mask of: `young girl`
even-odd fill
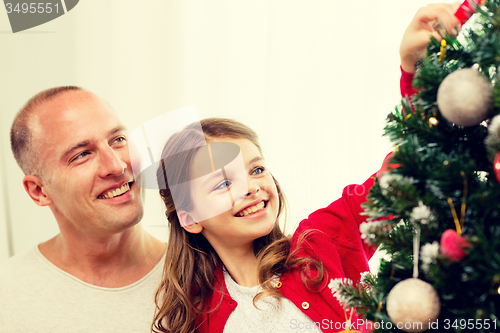
[[[300,224],[292,239],[285,236],[281,230],[278,221],[284,209],[285,200],[278,183],[266,168],[256,134],[245,125],[229,119],[212,118],[201,121],[202,133],[191,126],[171,137],[165,147],[161,158],[170,163],[166,188],[159,191],[167,209],[170,231],[164,277],[158,295],[161,305],[157,315],[157,329],[164,332],[231,332],[242,331],[243,327],[252,327],[251,332],[288,332],[295,326],[314,326],[311,322],[330,324],[345,322],[344,310],[336,301],[327,285],[331,278],[347,277],[359,282],[360,273],[368,270],[368,260],[375,250],[362,243],[359,233],[359,225],[364,219],[360,214],[360,204],[365,201],[367,193],[373,182],[373,177],[362,185],[346,187],[343,197],[326,208],[316,211]],[[188,195],[178,199],[183,194],[173,192],[179,188],[167,185],[184,183],[191,179],[199,156],[195,150],[183,158],[168,158],[184,151],[186,146],[200,146],[206,140],[208,144],[221,141],[237,144],[242,154],[249,191],[243,195],[244,199],[229,210],[201,221],[197,217],[197,212],[214,206],[219,195],[224,194],[233,186],[232,178],[219,177],[206,191],[194,178]],[[165,173],[163,167],[158,170],[159,180],[163,179]],[[202,201],[192,199],[200,197],[200,193],[206,196]],[[236,193],[235,201],[241,196]]]
[[[157,173],[159,182],[163,184],[160,194],[165,204],[170,230],[163,280],[158,290],[156,299],[158,308],[155,318],[154,331],[182,333],[191,332],[287,332],[299,330],[333,332],[345,329],[346,314],[327,286],[331,279],[347,277],[357,283],[362,272],[369,270],[368,261],[376,249],[367,246],[361,239],[358,226],[364,221],[361,207],[374,181],[372,176],[361,185],[350,185],[344,189],[342,197],[325,208],[317,210],[300,223],[292,238],[285,237],[278,222],[285,209],[285,199],[277,181],[267,169],[256,134],[245,125],[229,119],[212,118],[201,121],[201,127],[193,125],[172,136],[165,145],[162,155],[163,162]],[[237,145],[242,157],[247,190],[243,192],[236,190],[240,185],[236,179],[243,176],[216,171],[211,158],[213,177],[200,171],[206,162],[204,150],[210,151],[219,141]],[[423,29],[422,24],[436,19],[456,25],[449,13],[453,9],[439,10],[432,8],[426,12],[419,11],[405,34],[401,54],[414,53],[415,45],[410,42]],[[232,204],[228,210],[217,210],[223,197],[229,194]],[[402,80],[402,93],[407,94],[406,81]],[[351,322],[358,323],[355,314]]]

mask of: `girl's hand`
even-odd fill
[[[456,2],[452,4],[430,4],[419,9],[404,33],[400,46],[400,55],[402,68],[405,72],[414,73],[416,69],[415,66],[416,62],[424,58],[426,54],[427,45],[430,40],[430,36],[433,36],[436,40],[441,41],[445,33],[442,27],[442,25],[451,36],[456,36],[461,27],[460,21],[454,15],[457,10],[460,6],[462,2]]]

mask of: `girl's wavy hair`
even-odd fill
[[[202,310],[206,299],[215,289],[215,271],[222,263],[217,253],[201,233],[195,234],[185,231],[178,218],[176,209],[189,211],[191,203],[188,193],[174,193],[177,187],[169,188],[168,183],[179,184],[188,180],[191,163],[197,150],[192,149],[180,159],[167,160],[165,157],[203,145],[212,139],[221,138],[246,139],[255,144],[262,156],[262,151],[255,132],[241,123],[230,119],[220,118],[208,118],[200,121],[203,134],[199,130],[199,124],[192,124],[169,138],[162,152],[162,160],[173,164],[168,165],[170,178],[164,183],[165,167],[161,163],[157,171],[157,180],[163,184],[160,195],[166,206],[166,215],[169,222],[169,236],[162,280],[155,296],[156,311],[152,328],[153,332],[186,333],[196,332],[195,319],[198,313],[207,313]],[[301,279],[309,286],[319,286],[323,280],[324,270],[321,261],[309,258],[294,258],[300,247],[291,252],[291,240],[282,231],[279,224],[280,217],[286,213],[286,200],[278,182],[273,176],[278,192],[279,202],[277,220],[271,232],[267,235],[254,240],[254,251],[259,262],[258,275],[262,290],[254,299],[254,305],[257,300],[267,296],[280,296],[279,291],[273,287],[273,277],[296,265],[304,263]],[[311,264],[318,274],[309,275]],[[299,242],[304,241],[308,235],[301,235]],[[175,196],[177,207],[173,204]],[[176,175],[169,171],[176,170]],[[216,311],[211,309],[207,312]]]

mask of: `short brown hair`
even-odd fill
[[[11,147],[12,151],[17,162],[25,175],[34,174],[38,174],[43,171],[40,169],[39,160],[36,155],[35,139],[30,124],[31,116],[36,109],[36,107],[47,101],[54,98],[64,92],[75,90],[83,90],[82,88],[75,86],[61,86],[45,90],[33,96],[20,110],[17,114],[13,122],[10,133]]]

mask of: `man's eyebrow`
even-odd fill
[[[90,140],[86,140],[81,142],[80,142],[73,146],[67,150],[66,150],[62,156],[62,158],[64,158],[69,155],[76,150],[77,150],[83,147],[89,146],[92,142]],[[125,127],[122,125],[116,127],[109,131],[107,136],[111,136],[117,133],[125,130]]]
[[[121,125],[118,126],[108,132],[108,136],[111,136],[118,132],[124,131],[125,130],[125,126]]]
[[[89,146],[91,143],[91,141],[90,140],[87,140],[80,142],[73,146],[67,150],[66,150],[62,156],[63,159],[69,155],[73,152],[83,147]]]

